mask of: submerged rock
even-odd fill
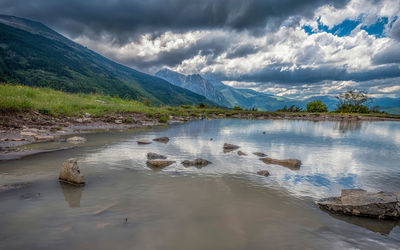
[[[247,154],[239,150],[237,153],[239,156],[247,156]]]
[[[195,166],[195,167],[200,168],[204,167],[210,164],[211,162],[208,161],[204,159],[198,158],[196,159],[191,161],[189,160],[185,160],[181,163],[186,167]]]
[[[55,139],[55,137],[50,135],[35,135],[34,138],[39,141],[51,141]]]
[[[147,158],[148,160],[163,159],[167,159],[167,157],[163,155],[151,152],[150,152],[148,153],[147,154]]]
[[[148,160],[146,163],[146,164],[149,168],[156,169],[161,169],[166,167],[174,163],[175,163],[175,161],[161,160]]]
[[[267,157],[263,158],[260,158],[260,160],[267,164],[271,164],[280,165],[289,168],[293,170],[297,170],[300,169],[301,163],[301,161],[297,159],[288,159],[280,160]]]
[[[85,184],[84,177],[80,172],[77,162],[77,159],[73,158],[70,158],[64,162],[60,172],[59,179],[61,181],[63,181],[67,183],[76,184],[80,185]]]
[[[270,175],[269,171],[265,170],[261,170],[257,172],[258,175],[265,176],[266,177]]]
[[[163,143],[168,143],[169,142],[169,138],[167,137],[159,137],[161,138],[156,138],[152,140],[158,142]]]
[[[15,183],[11,184],[4,184],[0,185],[0,193],[3,192],[15,190],[27,187],[27,186],[31,184],[28,183]]]
[[[75,137],[71,137],[67,139],[67,141],[68,143],[77,144],[86,142],[87,140],[86,138],[77,136],[73,136]]]
[[[240,148],[239,146],[232,144],[224,143],[223,148],[224,153],[230,152],[239,148]]]
[[[151,144],[152,142],[148,140],[142,139],[138,139],[137,142],[137,144]]]
[[[253,152],[253,154],[259,157],[266,157],[267,155],[261,152]]]
[[[376,193],[370,193],[361,189],[343,189],[340,197],[333,197],[320,200],[316,203],[322,208],[337,213],[349,215],[362,216],[383,219],[400,219],[400,193],[388,192],[383,191]]]

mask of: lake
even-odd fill
[[[0,184],[30,182],[27,188],[0,193],[0,249],[229,249],[341,249],[350,248],[373,249],[398,249],[400,245],[400,223],[395,221],[385,221],[336,215],[320,210],[314,202],[321,198],[339,195],[342,188],[361,188],[371,191],[400,191],[400,122],[320,122],[285,120],[237,120],[224,119],[195,121],[185,124],[147,130],[86,134],[88,142],[72,149],[30,156],[20,160],[0,162]],[[59,183],[57,179],[62,163],[70,157],[78,158],[78,162],[87,184],[82,188]],[[303,162],[299,171],[276,165],[267,165],[251,153],[259,151],[277,159],[296,158]],[[154,171],[146,167],[146,152],[160,153],[177,162],[161,171]],[[179,162],[200,157],[213,163],[201,169],[193,167],[186,168]],[[167,135],[171,140],[166,144],[154,142],[148,145],[137,145],[137,139],[151,139]],[[239,156],[236,151],[224,153],[222,147],[225,142],[238,145],[248,156]],[[62,147],[66,142],[30,145],[37,148]],[[272,174],[268,177],[256,175],[258,170],[267,170]]]

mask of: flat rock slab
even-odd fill
[[[162,169],[170,165],[175,163],[175,161],[159,160],[148,160],[146,163],[146,164],[149,168],[156,169]]]
[[[257,172],[258,175],[265,176],[266,177],[270,175],[269,171],[265,170],[261,170]]]
[[[77,144],[86,142],[87,140],[86,138],[77,136],[73,136],[75,137],[71,137],[67,139],[67,141],[68,143]]]
[[[142,145],[147,144],[151,144],[152,142],[148,140],[143,139],[139,139],[138,141],[137,139],[137,144]]]
[[[153,139],[153,141],[159,142],[162,143],[168,143],[169,142],[169,138],[167,137],[161,137]]]
[[[194,166],[198,168],[201,168],[206,166],[210,164],[211,162],[204,159],[198,158],[197,159],[190,161],[191,160],[186,160],[182,162],[182,166],[183,165],[186,167]]]
[[[293,170],[297,170],[300,169],[301,163],[301,161],[297,159],[288,159],[280,160],[267,157],[263,158],[260,158],[260,160],[267,164],[281,165],[282,166],[289,168]]]
[[[266,157],[267,155],[261,152],[253,152],[253,154],[259,157]]]
[[[78,166],[77,161],[78,160],[74,158],[70,158],[64,162],[60,172],[59,179],[61,181],[68,183],[77,185],[81,185],[85,184],[84,177],[81,173]]]
[[[166,156],[159,154],[151,152],[147,153],[147,159],[150,160],[163,159],[167,159],[167,156]]]
[[[362,216],[383,219],[400,219],[400,193],[388,192],[383,191],[376,193],[370,193],[361,189],[343,189],[341,195],[342,196],[323,199],[317,202],[320,208],[336,213],[339,213],[349,215]]]

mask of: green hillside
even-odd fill
[[[5,16],[0,16],[0,82],[4,82],[42,87],[48,87],[59,90],[75,93],[98,93],[137,100],[148,100],[155,105],[165,105],[198,104],[202,102],[208,105],[216,105],[204,97],[182,88],[173,85],[164,80],[132,69],[116,63],[84,47],[71,41],[39,23],[20,18]]]

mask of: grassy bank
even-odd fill
[[[56,116],[60,115],[71,116],[78,116],[85,113],[89,113],[95,116],[100,116],[106,114],[120,112],[135,112],[144,113],[150,116],[155,115],[167,115],[171,114],[180,115],[194,115],[201,112],[212,113],[226,113],[230,110],[215,108],[209,108],[203,109],[187,105],[183,105],[179,107],[150,107],[140,102],[132,100],[127,100],[119,98],[95,94],[72,94],[47,88],[40,88],[17,85],[4,84],[0,84],[0,110],[5,112],[10,111],[14,111],[18,112],[32,110],[45,114]]]
[[[327,113],[289,112],[266,112],[256,111],[236,110],[217,108],[203,108],[187,105],[182,105],[178,107],[172,107],[168,106],[160,107],[150,107],[138,101],[121,99],[117,97],[113,97],[95,94],[71,94],[47,88],[40,88],[17,85],[4,84],[0,84],[0,111],[7,112],[36,111],[54,116],[64,115],[65,116],[78,116],[87,113],[96,116],[101,116],[107,114],[129,112],[133,112],[144,113],[151,117],[156,116],[165,116],[169,115],[190,116],[203,115],[208,116],[214,114],[223,114],[229,117],[240,113],[241,115],[252,114],[256,116],[268,115],[274,117],[278,116],[291,117],[305,117],[309,116],[316,117],[324,115],[332,116],[343,115],[349,115],[351,114],[341,114],[329,112]],[[352,114],[351,115],[388,118],[400,119],[400,115],[382,114]]]

